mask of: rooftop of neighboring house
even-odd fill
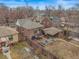
[[[70,22],[62,22],[60,23],[65,24],[71,26],[79,26],[79,24]]]
[[[42,22],[46,17],[48,21],[49,19],[49,17],[44,14],[39,14],[33,17],[33,21],[37,22],[42,23]]]
[[[44,18],[43,16],[38,15],[33,17],[33,21],[41,23]]]
[[[16,23],[16,25],[23,27],[27,29],[33,29],[42,27],[44,26],[39,23],[33,21],[29,19],[18,19]]]
[[[42,24],[43,21],[47,21],[52,23],[49,17],[47,16],[43,17],[43,18],[41,22]]]
[[[70,22],[63,22],[61,23],[67,26],[64,26],[65,31],[66,30],[70,30],[68,31],[79,33],[79,24]]]
[[[59,28],[61,23],[61,18],[57,16],[51,16],[50,19],[53,24],[53,26]]]
[[[59,21],[60,19],[60,18],[56,16],[53,16],[49,18],[53,21]]]
[[[79,19],[78,21],[79,17],[77,15],[76,17],[74,16],[70,17],[72,16],[64,16],[66,17],[62,17],[60,18],[62,22],[67,22],[79,24]]]
[[[11,35],[18,33],[15,29],[8,27],[4,26],[0,26],[0,37]]]

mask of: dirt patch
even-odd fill
[[[79,47],[77,47],[73,45],[68,42],[62,41],[63,40],[58,40],[50,44],[45,47],[46,49],[47,50],[52,53],[52,54],[56,56],[60,59],[79,59]]]

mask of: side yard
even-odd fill
[[[34,59],[34,57],[30,54],[28,54],[28,52],[24,50],[24,47],[28,47],[28,44],[25,42],[20,42],[22,43],[17,43],[17,44],[11,47],[11,53],[12,59],[28,59],[26,58],[30,59]],[[4,56],[1,52],[0,54],[0,58],[3,59],[7,59],[6,56]]]

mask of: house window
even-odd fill
[[[13,35],[10,35],[8,36],[9,40],[13,40]]]

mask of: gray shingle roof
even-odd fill
[[[39,23],[32,21],[29,19],[18,19],[16,25],[29,29],[40,28],[38,27],[42,27],[44,26]]]

